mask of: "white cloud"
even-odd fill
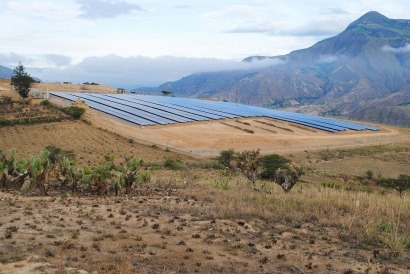
[[[338,56],[330,55],[321,55],[317,61],[319,63],[331,63],[336,62],[339,58]]]
[[[40,1],[36,1],[14,0],[16,1],[11,1],[5,6],[10,16],[11,15],[18,16],[22,16],[22,19],[29,18],[40,18],[45,20],[62,21],[74,18],[80,15],[80,11],[78,10],[78,6],[72,3],[65,1],[63,2],[46,0]]]
[[[56,54],[29,55],[19,54],[11,52],[7,54],[0,54],[0,64],[4,66],[10,67],[14,67],[20,62],[22,62],[24,66],[28,67],[45,68],[64,68],[69,66],[72,61],[70,57],[64,55]]]
[[[61,82],[66,81],[82,83],[83,82],[94,82],[104,84],[108,84],[117,87],[131,88],[149,86],[157,86],[168,81],[174,81],[193,73],[234,70],[254,70],[264,67],[273,66],[281,63],[281,61],[276,59],[270,59],[249,63],[232,60],[226,60],[203,58],[188,58],[167,56],[156,58],[149,58],[140,56],[125,58],[113,55],[102,57],[91,57],[87,58],[79,64],[62,69],[44,69],[40,71],[33,71],[32,75],[44,81],[55,82]]]
[[[144,10],[138,5],[128,3],[124,1],[96,0],[77,0],[81,7],[82,13],[80,17],[88,19],[100,19],[117,17],[118,16],[132,13],[136,11],[140,11]]]
[[[382,47],[383,52],[384,51],[396,53],[403,53],[410,52],[410,44],[406,44],[406,45],[402,47],[394,48],[390,46],[386,46]]]

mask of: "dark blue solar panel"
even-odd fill
[[[146,120],[126,113],[107,106],[90,101],[87,101],[87,104],[89,107],[105,113],[116,117],[132,123],[144,126],[148,125],[152,125],[157,124],[150,121]],[[78,100],[76,99],[80,98],[67,93],[51,93],[52,95],[73,101]]]
[[[156,115],[160,117],[170,119],[176,122],[181,122],[179,123],[194,121],[193,119],[188,118],[178,115],[174,113],[165,111],[157,108],[153,108],[139,103],[135,103],[129,102],[125,100],[112,97],[105,96],[97,94],[93,94],[92,97],[104,100],[107,102],[111,102],[117,104],[123,105],[124,106],[133,108],[137,111],[142,111]]]
[[[225,112],[221,110],[216,110],[208,109],[202,106],[200,100],[182,98],[158,96],[153,96],[151,97],[155,97],[154,100],[158,100],[160,102],[166,103],[171,105],[185,108],[198,111],[201,113],[206,113],[209,117],[209,114],[216,115],[220,117],[221,118],[215,118],[213,119],[230,118],[236,118],[241,117],[240,115],[236,114],[230,114]]]
[[[82,99],[88,104],[88,102],[94,102],[117,110],[122,111],[127,113],[150,121],[155,123],[164,125],[167,124],[175,123],[175,121],[170,119],[165,118],[148,112],[142,110],[129,107],[119,104],[113,102],[109,102],[103,99],[96,98],[89,94],[81,93],[79,94],[70,94],[77,96]]]
[[[181,109],[182,108],[171,107],[164,104],[160,104],[143,100],[138,99],[133,96],[119,96],[105,94],[100,96],[104,96],[108,98],[115,98],[119,100],[125,101],[129,103],[135,103],[140,104],[147,107],[150,107],[156,110],[161,110],[165,112],[170,114],[174,114],[189,119],[188,121],[202,121],[212,119],[216,119],[220,118],[213,115],[211,115],[212,117],[207,116],[203,114],[201,115]]]
[[[370,130],[375,131],[380,130],[376,127],[368,126],[326,117],[322,117],[276,110],[227,102],[198,100],[194,99],[158,96],[119,94],[65,93],[50,93],[56,96],[64,98],[72,101],[80,98],[93,108],[134,123],[142,125],[165,124],[180,122],[199,121],[229,118],[248,117],[266,117],[303,125],[331,132],[335,132],[347,130]]]

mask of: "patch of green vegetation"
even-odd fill
[[[5,126],[24,125],[28,125],[44,123],[59,122],[60,122],[65,119],[62,117],[49,116],[47,117],[27,118],[11,119],[1,119],[0,117],[0,126]]]
[[[217,180],[215,184],[216,188],[223,190],[229,190],[231,188],[231,184],[229,180],[227,179],[219,179],[221,180]]]
[[[85,113],[85,109],[77,106],[69,106],[71,107],[61,109],[65,112],[65,113],[69,115],[74,119],[80,119],[83,114]]]
[[[321,185],[322,187],[331,188],[339,190],[343,188],[342,185],[336,182],[323,182],[325,183],[321,183]]]
[[[178,170],[184,168],[185,166],[182,161],[181,159],[173,157],[169,157],[165,159],[164,163],[164,167],[174,170]]]

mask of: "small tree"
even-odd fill
[[[289,192],[298,181],[300,177],[300,176],[304,174],[304,170],[303,167],[301,167],[292,162],[286,164],[286,167],[277,169],[276,171],[275,182],[279,185],[281,186],[285,193]]]
[[[259,156],[260,152],[259,148],[258,150],[254,151],[243,151],[242,153],[238,153],[236,157],[237,162],[237,166],[246,177],[251,181],[254,188],[255,188],[255,184],[259,174],[261,166],[261,161]]]
[[[16,89],[19,94],[23,99],[27,98],[31,88],[32,83],[35,82],[31,76],[27,73],[26,74],[25,69],[23,65],[19,61],[19,65],[13,70],[13,73],[11,79],[11,85]]]
[[[222,150],[220,153],[220,157],[219,155],[218,160],[223,166],[227,167],[231,167],[231,163],[234,159],[235,161],[235,151],[232,149],[228,149],[230,150]]]
[[[162,92],[163,96],[168,96],[173,93],[170,91],[163,90]]]
[[[397,179],[395,178],[382,178],[378,180],[378,184],[386,188],[392,188],[397,190],[401,197],[403,192],[410,189],[410,176],[406,175],[400,175]]]
[[[288,163],[292,162],[291,161],[282,156],[275,154],[271,154],[269,155],[263,156],[261,159],[262,165],[261,178],[263,179],[267,179],[271,180],[275,179],[276,170],[280,168],[286,168]]]

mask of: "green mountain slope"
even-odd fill
[[[294,51],[286,55],[269,57],[263,56],[254,56],[246,58],[243,62],[255,62],[265,59],[281,59],[281,63],[272,67],[250,71],[237,71],[214,73],[201,73],[188,76],[178,81],[164,84],[157,89],[162,90],[168,90],[179,96],[220,99],[249,104],[278,107],[293,104],[299,105],[313,104],[322,109],[322,113],[330,113],[363,120],[378,116],[377,111],[382,112],[388,106],[393,107],[398,105],[391,105],[390,96],[396,93],[402,93],[406,95],[410,93],[410,20],[402,20],[390,19],[374,11],[367,13],[352,23],[341,33],[336,36],[321,41],[309,48]],[[410,120],[404,121],[395,121],[390,114],[388,119],[381,119],[373,118],[369,120],[410,126]],[[378,105],[372,109],[364,110],[371,100],[378,100]],[[409,96],[401,96],[402,100],[408,100]],[[400,111],[406,112],[408,108],[401,107]],[[403,101],[399,104],[406,104],[410,101]],[[383,105],[382,100],[390,102]],[[370,111],[377,114],[369,115]],[[406,117],[400,114],[396,117]]]

